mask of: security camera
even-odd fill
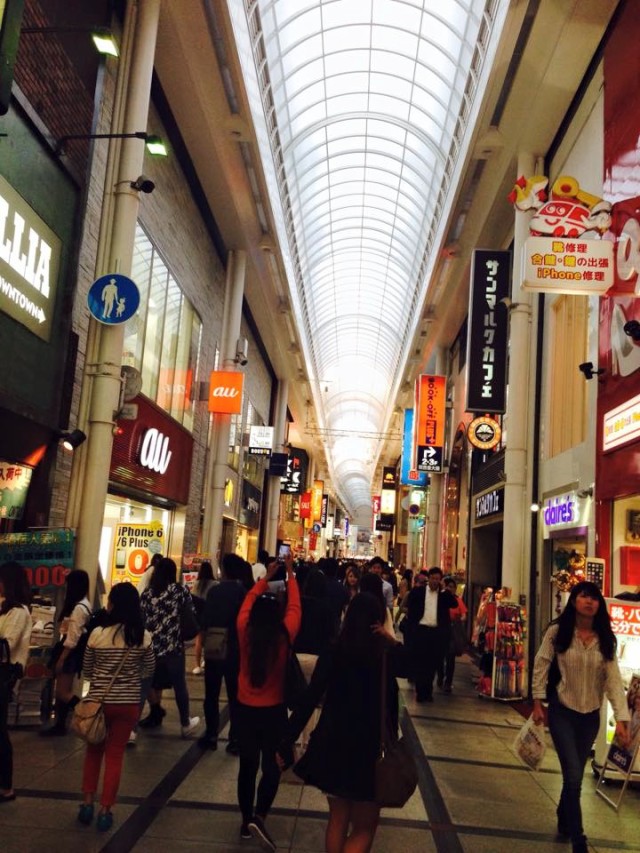
[[[140,191],[144,193],[149,194],[153,192],[155,188],[154,182],[145,175],[140,175],[135,181],[131,182],[130,186],[135,190]]]
[[[624,324],[623,329],[624,333],[635,341],[640,341],[640,323],[636,320],[630,320]]]
[[[600,375],[605,372],[603,368],[597,369],[594,366],[592,362],[586,362],[578,365],[578,369],[582,372],[587,380],[592,379],[594,375]]]
[[[246,338],[240,337],[242,338],[238,338],[236,345],[236,352],[234,362],[242,366],[246,365],[248,361],[248,342]]]

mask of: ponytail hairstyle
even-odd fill
[[[590,581],[582,581],[572,587],[567,604],[560,616],[551,624],[558,624],[558,631],[555,638],[554,646],[557,653],[564,653],[573,642],[576,619],[575,601],[580,593],[585,593],[600,603],[593,620],[593,628],[598,637],[601,654],[607,660],[614,660],[616,648],[616,638],[613,632],[605,600],[598,586]]]
[[[251,685],[257,689],[264,685],[277,657],[280,644],[284,629],[282,622],[282,613],[280,604],[275,596],[268,594],[263,594],[256,599],[251,609],[248,624],[249,658],[249,674]]]

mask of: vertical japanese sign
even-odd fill
[[[416,457],[415,467],[418,471],[427,472],[443,472],[443,462],[446,404],[446,376],[420,375],[416,381],[416,407],[415,436],[414,445]]]
[[[287,469],[285,475],[281,477],[281,493],[292,494],[302,494],[306,488],[307,473],[308,467],[308,454],[303,449],[295,448],[291,448],[289,454],[287,462]]]
[[[475,250],[473,255],[469,313],[469,327],[467,345],[467,411],[483,413],[505,413],[505,401],[508,311],[506,306],[499,305],[500,301],[509,295],[511,256],[508,251]]]
[[[320,522],[322,510],[322,502],[324,486],[324,480],[314,480],[312,491],[311,517],[312,521]]]
[[[400,483],[403,485],[412,485],[421,488],[427,487],[428,482],[428,478],[426,473],[419,471],[413,467],[414,463],[413,441],[414,409],[406,409],[404,414],[403,440],[400,473]]]
[[[327,524],[328,504],[328,495],[323,493],[321,503],[321,510],[320,523],[323,528],[326,528]]]

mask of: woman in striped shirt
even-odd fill
[[[537,725],[545,722],[542,701],[546,697],[549,670],[555,657],[561,677],[556,690],[549,698],[548,721],[550,733],[562,768],[563,786],[557,811],[559,835],[571,839],[574,853],[588,853],[587,840],[583,832],[580,796],[585,765],[600,725],[600,710],[605,693],[611,703],[616,721],[616,736],[623,747],[628,741],[628,726],[629,714],[616,655],[616,640],[602,593],[594,583],[583,581],[573,586],[565,610],[548,628],[535,660],[532,684],[533,708],[532,718]]]
[[[142,679],[151,677],[155,663],[150,634],[144,628],[138,593],[132,583],[124,582],[112,587],[108,600],[109,626],[95,628],[90,635],[84,657],[83,676],[91,683],[87,698],[98,701],[104,700],[104,710],[108,734],[101,744],[87,745],[84,766],[82,788],[85,800],[79,811],[78,822],[88,826],[94,817],[94,801],[103,757],[106,764],[97,825],[99,830],[108,831],[113,823],[112,807],[115,802],[120,780],[124,753],[129,736],[138,718]],[[110,688],[109,687],[119,667],[121,667]]]

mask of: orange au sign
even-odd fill
[[[244,374],[238,371],[213,371],[210,376],[210,388],[208,404],[208,410],[213,413],[232,414],[240,414],[242,410],[242,398]]]

